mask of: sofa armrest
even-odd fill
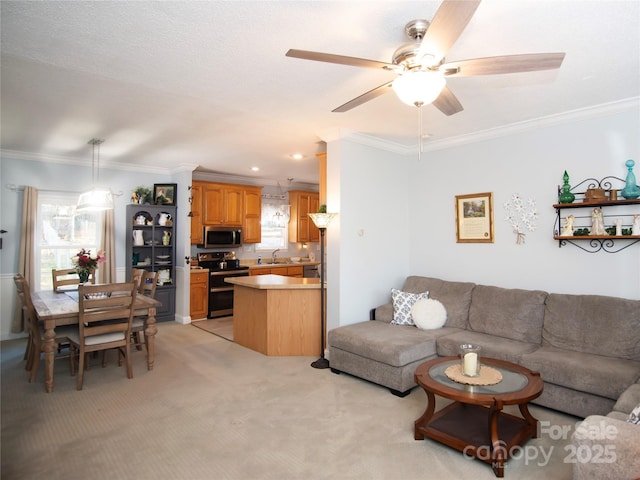
[[[576,430],[572,436],[572,443],[567,448],[565,461],[573,463],[573,480],[613,478],[623,480],[637,479],[640,474],[640,455],[638,451],[638,439],[640,435],[640,426],[618,419],[597,415],[593,415],[588,417],[576,427]]]
[[[375,308],[370,310],[370,315],[369,319],[389,323],[393,320],[393,303],[386,303],[388,304],[381,305]]]

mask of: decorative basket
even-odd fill
[[[601,202],[606,200],[605,190],[601,188],[591,188],[586,191],[584,201],[586,203],[592,203]]]

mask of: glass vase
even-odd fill
[[[481,347],[477,345],[467,344],[463,344],[459,346],[461,366],[461,371],[464,376],[471,377],[477,377],[480,373],[480,355]]]

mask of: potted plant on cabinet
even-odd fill
[[[134,190],[131,197],[132,199],[132,203],[137,204],[146,204],[151,202],[151,189],[141,186],[137,186]]]

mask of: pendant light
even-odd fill
[[[290,219],[290,204],[284,203],[275,206],[274,220],[276,225],[280,227],[283,227],[287,225]],[[283,202],[286,202],[286,196],[283,191],[278,180],[277,184],[277,188],[278,194],[275,196]],[[288,178],[289,184],[290,186],[293,178]]]
[[[100,145],[105,141],[94,138],[87,143],[92,146],[92,189],[80,194],[76,207],[76,211],[100,211],[111,210],[114,208],[112,191],[110,189],[98,188],[97,185],[99,182],[99,171]]]

